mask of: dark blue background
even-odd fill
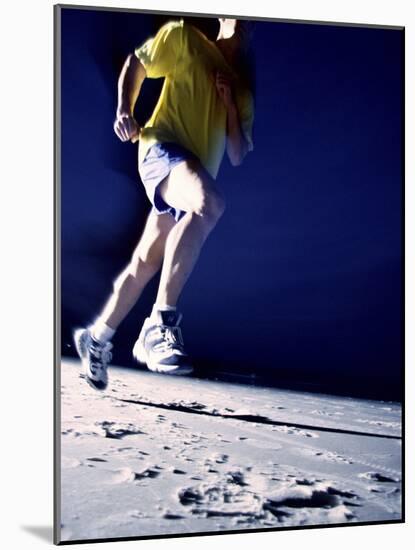
[[[228,208],[206,245],[180,300],[185,341],[203,375],[221,371],[256,375],[261,382],[386,398],[400,398],[402,355],[402,86],[403,32],[399,30],[298,24],[262,21],[257,24],[254,46],[256,65],[256,117],[254,135],[255,147],[241,167],[233,168],[225,157],[218,178],[227,198]],[[69,9],[62,9],[62,331],[63,353],[72,354],[71,330],[92,320],[102,307],[114,279],[128,261],[150,207],[141,185],[137,169],[137,145],[120,143],[112,128],[116,106],[117,78],[125,57],[159,28],[168,17],[131,13]],[[143,321],[153,303],[157,282],[155,278],[115,337],[115,363],[132,364],[131,349]],[[146,79],[135,112],[141,124],[149,117],[163,81]],[[191,19],[214,40],[219,26],[216,19]]]

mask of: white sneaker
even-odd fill
[[[112,358],[111,350],[113,346],[110,342],[102,344],[93,338],[88,328],[81,328],[74,331],[74,340],[77,351],[82,361],[83,368],[87,382],[94,388],[100,390],[107,389],[108,381],[107,367]]]
[[[185,352],[181,330],[179,326],[182,316],[181,314],[175,311],[157,311],[155,321],[150,318],[146,318],[137,340],[133,349],[133,355],[137,361],[146,365],[152,371],[166,374],[181,375],[190,374],[194,370],[189,357]]]

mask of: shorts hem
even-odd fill
[[[147,195],[152,205],[152,210],[159,215],[166,213],[170,213],[177,222],[183,217],[185,211],[169,206],[159,194],[158,187],[170,173],[171,169],[181,162],[193,158],[197,158],[194,154],[180,145],[173,142],[157,142],[148,149],[144,158],[139,166],[139,173]]]

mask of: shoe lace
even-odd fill
[[[110,350],[112,349],[113,345],[109,342],[103,345],[92,341],[90,348],[90,353],[92,357],[91,367],[94,367],[98,369],[106,369],[106,368],[112,359],[112,354]]]
[[[156,328],[156,335],[162,337],[163,341],[157,344],[154,348],[158,351],[166,351],[170,349],[175,349],[183,351],[183,347],[184,343],[180,327],[176,326],[158,325]]]

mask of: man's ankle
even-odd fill
[[[149,318],[155,321],[157,320],[157,312],[160,311],[176,311],[178,307],[162,303],[157,303],[156,301],[153,306],[152,311]]]
[[[115,329],[112,328],[100,319],[97,319],[91,327],[90,329],[91,333],[93,339],[102,344],[104,344],[112,339],[115,333]]]

